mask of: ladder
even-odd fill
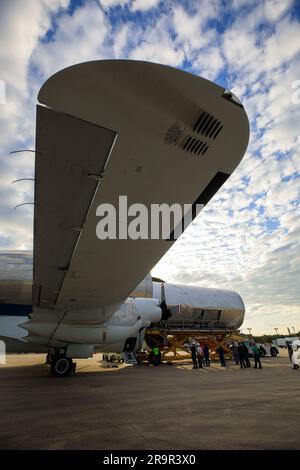
[[[137,365],[138,364],[134,354],[133,351],[124,351],[122,354],[124,361],[125,364]]]

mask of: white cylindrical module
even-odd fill
[[[172,315],[168,321],[175,323],[185,322],[198,323],[200,327],[202,322],[213,322],[216,324],[222,324],[228,329],[238,329],[243,322],[245,313],[245,305],[240,295],[234,291],[228,290],[176,284],[164,283],[166,305],[171,309]],[[161,293],[161,284],[153,282],[153,296],[160,299]],[[175,306],[180,306],[177,309],[171,308]]]

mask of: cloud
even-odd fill
[[[225,64],[225,62],[222,56],[218,47],[214,46],[207,49],[199,52],[198,58],[193,62],[194,68],[199,69],[199,74],[204,77],[213,81],[219,74],[222,70]]]
[[[161,0],[133,0],[132,5],[132,7],[131,7],[133,11],[145,11],[158,6]]]
[[[51,41],[44,43],[40,43],[33,52],[32,59],[33,64],[44,80],[57,71],[68,66],[79,62],[106,58],[111,56],[111,51],[103,46],[110,27],[108,23],[105,15],[96,2],[89,2],[83,7],[77,8],[71,16],[67,13],[63,14],[58,18],[56,28]]]
[[[129,0],[99,0],[99,4],[105,9],[113,8],[119,6],[123,7],[123,6],[131,4]]]
[[[0,111],[0,176],[0,189],[1,197],[0,216],[1,220],[0,231],[0,239],[2,247],[9,248],[25,249],[32,246],[32,207],[25,206],[19,210],[14,210],[15,206],[20,203],[33,201],[33,183],[11,185],[12,181],[19,178],[32,177],[34,173],[34,158],[32,153],[19,154],[13,157],[7,157],[10,151],[22,148],[34,148],[35,97],[32,93],[32,89],[29,81],[31,57],[33,51],[50,28],[52,24],[52,16],[64,12],[68,5],[68,0],[42,0],[38,2],[31,0],[26,0],[26,7],[20,8],[19,0],[12,0],[8,2],[1,2],[0,28],[1,32],[0,51],[0,62],[1,66],[0,79],[6,83],[6,104],[1,105]]]
[[[130,32],[130,26],[126,25],[122,25],[122,26],[115,35],[115,38],[113,46],[113,50],[114,56],[115,58],[119,58],[123,57],[123,52],[127,44],[129,39],[128,36]]]
[[[166,64],[173,66],[180,66],[184,59],[184,53],[181,47],[173,42],[168,27],[168,17],[164,15],[160,17],[155,25],[151,25],[144,31],[139,43],[129,54],[129,58],[136,60],[144,60]]]
[[[27,111],[26,107],[30,98],[30,87],[28,81],[28,70],[32,52],[40,40],[51,26],[51,18],[52,14],[56,14],[68,5],[68,0],[42,0],[39,2],[32,0],[27,0],[26,4],[26,8],[20,8],[20,2],[17,0],[12,0],[8,2],[1,2],[0,29],[1,33],[0,52],[1,75],[0,78],[6,85],[6,104],[1,106],[3,111],[0,115],[1,139],[1,147],[5,149],[6,143],[12,141],[19,142],[27,138],[28,134],[28,122],[26,118],[33,118]]]
[[[300,50],[300,46],[298,38],[299,30],[299,23],[296,21],[291,21],[287,16],[276,25],[276,31],[265,41],[265,54],[264,61],[266,69],[274,68],[282,65],[286,62],[291,60]]]
[[[32,280],[32,252],[28,251],[4,251],[0,250],[0,280],[21,280],[19,279],[28,280]]]
[[[265,2],[264,1],[265,16],[267,21],[271,21],[272,22],[276,21],[286,12],[290,9],[293,3],[293,0],[269,0]]]
[[[43,0],[39,2],[32,0],[26,0],[26,8],[20,8],[20,2],[17,0],[10,0],[10,2],[1,2],[1,14],[0,18],[1,36],[0,56],[1,62],[1,77],[9,86],[8,94],[11,90],[19,96],[24,96],[28,91],[27,74],[29,61],[33,50],[42,36],[47,32],[51,25],[51,13],[57,13],[61,8],[65,8],[68,4],[68,0]]]
[[[216,31],[205,27],[208,20],[217,16],[218,12],[218,6],[217,2],[204,0],[200,3],[195,3],[195,9],[191,15],[184,7],[179,4],[174,6],[172,14],[173,27],[177,37],[177,41],[182,45],[188,57],[193,57],[197,51],[212,41],[216,36]]]
[[[259,50],[255,47],[256,37],[255,32],[251,32],[245,31],[242,25],[238,24],[231,29],[227,30],[224,34],[223,50],[226,58],[231,67],[238,69],[242,68],[257,61],[259,54]]]

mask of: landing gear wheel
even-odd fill
[[[277,350],[275,348],[271,347],[270,352],[270,353],[272,357],[276,357],[277,355]]]
[[[260,355],[260,357],[265,357],[266,355],[266,350],[264,348],[260,347],[259,351]]]
[[[54,359],[54,355],[50,353],[48,353],[46,357],[46,363],[51,365]]]
[[[73,369],[73,362],[71,358],[68,358],[64,356],[57,356],[53,358],[53,359],[50,370],[51,374],[56,377],[63,377],[71,374]]]

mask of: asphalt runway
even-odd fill
[[[156,367],[150,366],[121,366],[117,369],[107,369],[102,367],[99,354],[88,360],[77,360],[77,375],[73,377],[55,378],[49,376],[49,367],[44,365],[45,355],[8,355],[6,365],[0,365],[0,449],[138,449],[157,450],[166,449],[300,449],[300,369],[294,371],[285,353],[276,358],[263,358],[263,370],[248,369],[242,370],[231,362],[226,369],[214,362],[210,368],[193,370],[189,361]]]

